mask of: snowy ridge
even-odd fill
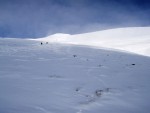
[[[42,41],[55,42],[60,43],[64,43],[82,45],[86,45],[100,47],[111,48],[116,49],[123,50],[139,54],[147,56],[150,56],[150,27],[133,27],[129,28],[123,28],[113,29],[101,31],[89,33],[73,35],[65,34],[58,34],[42,38],[36,40]]]

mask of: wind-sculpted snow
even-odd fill
[[[31,40],[11,39],[0,39],[0,113],[111,113],[149,113],[150,109],[149,107],[150,103],[149,101],[150,95],[150,83],[149,85],[150,77],[149,75],[150,71],[150,58],[133,54],[122,52],[110,50],[92,48],[88,46],[80,46],[68,44],[50,43],[43,43],[41,46],[40,42]]]
[[[70,44],[83,45],[94,46],[99,48],[101,47],[113,49],[117,49],[143,55],[148,56],[150,56],[150,27],[133,27],[129,28],[123,28],[113,29],[101,31],[89,33],[75,35],[59,34],[54,35],[44,38],[37,39],[37,40],[42,41],[54,42],[61,43],[66,43]]]

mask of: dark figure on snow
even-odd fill
[[[41,41],[41,46],[43,44]]]
[[[77,55],[73,55],[73,57],[77,57]]]

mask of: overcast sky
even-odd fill
[[[150,26],[150,0],[0,0],[0,37],[10,37],[31,38],[42,37],[56,33],[66,33],[73,34],[82,33],[101,30],[106,29],[122,27],[146,26]]]

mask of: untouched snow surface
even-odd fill
[[[75,35],[61,34],[57,34],[42,38],[37,40],[44,41],[53,42],[64,43],[82,45],[88,45],[92,46],[117,49],[125,51],[133,52],[139,54],[147,56],[150,56],[150,27],[133,27],[129,28],[123,28],[113,29],[101,31],[89,33]]]
[[[150,94],[150,57],[140,56],[140,55],[116,51],[112,50],[108,50],[97,48],[93,48],[89,46],[81,46],[57,43],[50,43],[41,45],[39,41],[32,40],[10,39],[0,39],[0,113],[149,113],[150,109],[150,100],[149,102]],[[92,38],[94,37],[99,40],[97,34],[99,32],[95,32],[92,36],[90,33],[86,44],[95,45],[95,44]],[[74,38],[77,37],[76,42],[82,44],[83,44],[85,38],[88,34],[79,35],[79,37],[84,36],[82,40],[75,35]],[[65,37],[71,37],[68,35],[63,35],[64,42],[66,42]],[[105,40],[101,43],[104,44]],[[147,33],[144,37],[147,37]],[[73,42],[71,38],[71,44]],[[99,46],[100,42],[97,42]],[[105,34],[105,30],[103,33]],[[59,36],[57,35],[59,40]]]

